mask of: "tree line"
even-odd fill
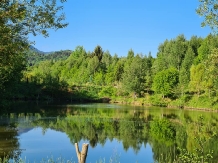
[[[88,52],[81,46],[76,47],[69,57],[65,59],[49,59],[42,61],[35,65],[27,67],[22,80],[51,87],[54,83],[54,89],[58,88],[74,92],[79,91],[88,91],[90,86],[96,88],[95,94],[99,97],[123,97],[144,98],[149,97],[151,101],[156,98],[163,100],[169,100],[177,105],[189,102],[193,102],[201,98],[209,100],[206,105],[210,107],[216,106],[217,100],[217,91],[218,87],[216,70],[218,65],[217,63],[218,51],[218,36],[210,34],[205,38],[194,36],[187,40],[184,35],[180,35],[173,39],[167,40],[160,44],[158,48],[157,56],[155,59],[150,53],[146,55],[142,54],[135,54],[131,48],[125,57],[120,57],[116,54],[112,56],[108,50],[104,51],[98,44],[92,52]],[[56,84],[61,84],[59,88]]]
[[[64,22],[65,18],[63,11],[62,13],[63,6],[58,6],[56,1],[41,1],[27,0],[18,1],[3,0],[0,6],[0,92],[1,90],[0,99],[1,106],[7,105],[7,101],[12,99],[27,98],[39,98],[41,94],[48,99],[53,99],[62,93],[67,97],[76,97],[71,95],[72,92],[78,96],[83,96],[95,98],[101,96],[130,97],[146,97],[146,101],[142,102],[154,105],[170,105],[198,107],[216,108],[217,100],[216,94],[217,86],[217,77],[216,73],[217,59],[217,35],[209,35],[205,39],[194,36],[188,41],[182,34],[174,39],[164,41],[158,48],[157,58],[153,58],[150,53],[146,55],[140,54],[136,54],[130,49],[126,57],[113,56],[107,51],[103,51],[101,47],[97,46],[92,52],[88,52],[82,47],[77,47],[68,58],[68,51],[61,57],[56,56],[52,58],[41,56],[38,59],[30,54],[28,50],[32,43],[28,38],[28,34],[37,35],[48,36],[48,29],[58,29],[67,27],[68,23]],[[195,11],[204,18],[202,26],[208,25],[215,33],[217,30],[217,5],[213,0],[205,1],[200,0],[199,8]],[[60,0],[60,4],[66,2],[66,0]],[[199,100],[204,103],[199,105]],[[39,59],[44,61],[39,63]]]

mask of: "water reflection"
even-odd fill
[[[121,145],[123,149],[119,149],[127,154],[131,149],[137,157],[142,151],[147,151],[150,147],[153,151],[149,153],[150,157],[153,157],[153,162],[172,162],[178,159],[180,152],[178,148],[184,149],[194,153],[196,148],[201,149],[203,143],[203,155],[206,155],[209,151],[213,150],[213,161],[218,160],[218,148],[217,150],[218,141],[216,133],[218,133],[218,115],[214,113],[178,110],[158,108],[148,108],[101,104],[75,105],[50,106],[27,109],[17,109],[1,116],[0,119],[1,124],[0,131],[0,156],[2,157],[6,154],[12,157],[19,155],[18,151],[23,148],[19,143],[18,137],[23,137],[26,141],[28,138],[24,136],[27,132],[31,133],[33,128],[40,128],[43,135],[51,131],[58,131],[66,134],[70,141],[72,148],[76,142],[88,141],[93,150],[99,148],[99,145],[106,149],[109,144],[116,143]],[[96,162],[99,157],[95,157],[92,162]],[[90,152],[88,157],[92,157],[91,152]],[[147,158],[141,158],[141,162]],[[105,155],[101,153],[102,157]]]
[[[1,122],[0,129],[0,158],[2,159],[7,155],[16,159],[19,155],[20,154],[19,143],[17,136],[18,136],[18,132],[16,128],[16,123],[14,122],[10,122],[9,119],[5,118],[0,118],[0,124]]]

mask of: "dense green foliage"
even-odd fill
[[[29,51],[27,60],[28,64],[26,71],[23,71],[21,83],[17,79],[17,84],[13,84],[13,87],[8,87],[6,94],[8,99],[45,100],[74,101],[94,100],[105,97],[110,98],[115,101],[126,101],[132,98],[134,103],[139,100],[141,104],[182,107],[212,108],[217,109],[218,104],[217,91],[218,86],[217,79],[217,70],[218,43],[216,35],[208,35],[205,39],[194,36],[188,41],[182,34],[174,39],[165,41],[159,46],[157,56],[155,59],[150,54],[146,55],[139,54],[135,54],[133,50],[129,50],[127,57],[119,57],[115,54],[113,57],[109,51],[105,51],[98,45],[92,52],[88,52],[81,46],[76,47],[75,51],[63,51],[46,54],[41,54],[35,51]],[[10,82],[8,85],[11,86]]]
[[[211,27],[210,28],[216,32],[218,31],[218,4],[216,0],[199,0],[200,4],[197,10],[196,11],[198,15],[199,13],[199,15],[204,17],[204,22],[203,20],[202,25],[203,27],[207,25]]]
[[[163,96],[164,98],[164,95],[168,95],[174,93],[172,92],[178,83],[178,71],[174,68],[168,68],[170,69],[163,70],[157,73],[154,78],[153,85],[153,90],[157,93],[161,93]]]
[[[72,101],[73,100],[96,99],[105,97],[110,98],[115,101],[126,101],[132,98],[134,103],[137,101],[141,104],[182,107],[213,108],[217,109],[218,104],[217,91],[218,85],[217,80],[217,76],[218,36],[214,35],[209,35],[205,38],[201,38],[194,36],[187,40],[184,35],[180,35],[174,39],[165,41],[159,46],[157,56],[155,59],[151,55],[135,54],[131,48],[126,57],[119,57],[115,54],[113,57],[109,51],[104,51],[99,45],[91,52],[87,52],[82,46],[78,46],[69,56],[70,51],[66,51],[56,52],[52,54],[42,54],[29,57],[29,63],[31,63],[24,72],[22,82],[16,90],[11,90],[15,98],[38,99],[44,99],[55,100],[55,99]],[[23,91],[28,87],[29,92]]]
[[[104,97],[126,101],[131,97],[135,103],[141,97],[140,104],[187,107],[218,108],[217,88],[218,88],[216,69],[217,68],[218,44],[218,39],[217,35],[208,35],[205,39],[194,36],[187,40],[184,35],[180,35],[173,39],[164,41],[158,48],[157,57],[153,58],[150,54],[137,54],[131,49],[125,57],[112,56],[109,51],[104,51],[99,45],[91,52],[87,52],[82,46],[78,46],[73,52],[69,50],[45,54],[28,49],[30,44],[27,38],[28,34],[32,33],[34,35],[41,34],[48,37],[48,29],[58,29],[68,26],[62,21],[66,18],[61,14],[62,6],[57,6],[55,1],[40,1],[40,4],[34,0],[14,1],[4,0],[0,5],[0,40],[1,43],[0,48],[0,101],[1,105],[6,105],[8,100],[16,99],[35,100],[72,100],[96,99]],[[197,13],[205,17],[206,24],[217,27],[217,18],[213,14],[217,12],[217,4],[213,1],[208,1],[200,0],[200,5]],[[65,3],[65,0],[60,1]]]
[[[2,99],[12,98],[9,94],[13,94],[12,90],[16,89],[17,82],[18,84],[22,76],[22,70],[24,70],[26,65],[26,55],[25,51],[27,51],[31,43],[28,39],[28,35],[31,34],[36,35],[40,34],[44,36],[48,36],[48,29],[57,29],[66,27],[68,24],[63,22],[65,18],[63,13],[60,11],[64,8],[62,6],[58,6],[56,1],[32,0],[2,0],[0,4],[0,93],[0,101],[1,105],[4,103]],[[60,2],[64,2],[67,0],[62,0]]]

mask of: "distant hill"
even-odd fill
[[[27,53],[28,66],[32,66],[42,61],[49,60],[55,61],[60,60],[64,60],[68,58],[73,51],[71,50],[63,50],[51,52],[44,52],[39,50],[33,46],[30,46],[30,48],[28,52]]]
[[[49,54],[53,52],[44,52],[39,50],[33,46],[31,45],[29,48],[30,50],[39,54]]]

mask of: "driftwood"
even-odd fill
[[[82,149],[82,150],[80,153],[78,143],[75,143],[75,146],[78,159],[78,163],[85,163],[86,161],[86,159],[88,151],[88,144],[83,144]]]

